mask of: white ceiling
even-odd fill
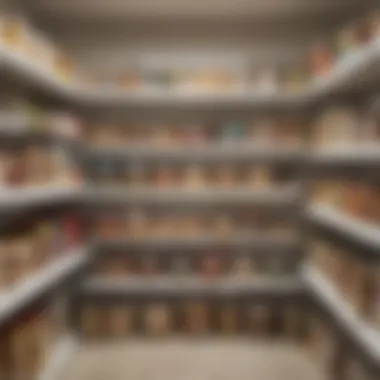
[[[178,58],[183,61],[188,61],[190,57],[215,57],[222,61],[235,61],[247,57],[262,64],[292,60],[298,60],[305,55],[310,44],[317,37],[334,33],[344,23],[361,15],[380,0],[6,0],[12,5],[18,2],[41,29],[45,30],[83,62],[86,67],[97,65],[101,67],[122,66],[127,60],[149,62]]]
[[[58,14],[62,17],[110,18],[133,17],[155,17],[159,16],[170,17],[250,17],[296,17],[302,16],[313,17],[327,16],[337,12],[342,12],[355,8],[371,1],[363,0],[190,0],[72,0],[23,0],[24,4],[30,7],[39,13],[54,15]]]

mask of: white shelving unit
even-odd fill
[[[350,52],[336,63],[328,75],[314,80],[303,90],[292,92],[263,92],[239,90],[234,92],[217,93],[213,92],[199,92],[143,89],[136,91],[129,91],[113,87],[104,88],[93,86],[78,85],[73,82],[66,82],[60,79],[50,72],[34,63],[21,54],[4,46],[0,50],[0,61],[5,69],[13,72],[27,81],[63,99],[84,105],[101,106],[117,105],[124,106],[128,105],[133,106],[169,106],[173,107],[193,105],[207,106],[246,105],[251,107],[280,105],[284,106],[305,105],[313,101],[336,92],[343,91],[354,84],[360,84],[362,77],[369,78],[379,75],[377,68],[380,58],[380,41],[376,40],[371,43],[355,51]]]
[[[29,277],[12,287],[8,290],[0,294],[0,323],[6,320],[15,313],[23,309],[44,293],[48,291],[74,273],[87,262],[89,252],[84,248],[80,248],[63,254],[60,258],[41,268]]]
[[[52,350],[49,356],[43,369],[40,373],[37,378],[39,380],[54,380],[61,379],[62,375],[65,371],[69,362],[75,355],[77,351],[79,346],[79,342],[73,335],[67,334],[60,339]]]
[[[344,300],[342,296],[331,282],[316,269],[309,265],[302,268],[302,279],[312,291],[335,316],[349,333],[367,353],[367,354],[372,356],[375,361],[380,361],[380,332],[356,313],[354,309],[350,306],[348,302]]]
[[[12,210],[20,208],[54,204],[59,202],[80,200],[83,193],[81,188],[66,187],[57,185],[58,186],[45,186],[15,189],[0,189],[0,210]]]
[[[258,295],[284,295],[297,293],[302,291],[301,283],[293,276],[285,276],[278,278],[265,277],[252,280],[244,280],[231,278],[219,280],[201,280],[193,276],[176,278],[176,276],[158,276],[147,279],[132,275],[129,279],[120,281],[94,277],[88,280],[83,283],[83,289],[85,293],[107,294],[114,295],[116,294],[124,296],[129,295],[157,295],[164,296],[169,294],[181,296],[192,295],[198,295],[205,296],[210,295],[215,297],[222,296],[227,296],[246,295],[250,297]]]
[[[364,248],[380,252],[380,228],[375,225],[345,214],[342,212],[326,205],[311,205],[306,211],[306,216],[311,222],[319,224],[337,233],[348,237],[354,240]]]

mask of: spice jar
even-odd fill
[[[156,304],[148,307],[145,314],[146,316],[145,322],[145,326],[146,330],[149,335],[162,335],[167,333],[170,331],[171,325],[170,316],[168,308],[164,305],[160,304]]]
[[[214,277],[220,275],[222,271],[222,267],[221,263],[220,258],[215,255],[209,255],[202,260],[201,270],[204,275],[208,277]]]
[[[250,277],[253,275],[254,271],[254,267],[252,264],[251,258],[247,255],[248,256],[243,256],[236,259],[233,263],[232,270],[232,274],[233,274],[237,277],[245,278]]]
[[[298,336],[299,332],[300,318],[300,314],[299,310],[296,305],[290,305],[285,307],[284,312],[284,326],[285,334],[288,336],[295,338]]]
[[[206,333],[208,328],[209,318],[209,309],[205,304],[201,302],[194,301],[192,302],[187,302],[185,305],[186,323],[189,333]]]
[[[128,173],[129,183],[130,187],[141,187],[145,185],[146,183],[146,178],[145,171],[142,165],[134,164],[129,167]]]
[[[237,332],[238,324],[238,315],[237,306],[235,305],[229,304],[231,305],[226,305],[222,307],[220,317],[220,321],[222,332],[226,333],[227,334],[233,334]]]
[[[231,122],[224,124],[222,127],[221,133],[222,141],[227,143],[232,142],[237,142],[244,141],[244,139],[246,135],[246,127],[244,123],[238,122]]]
[[[148,233],[149,229],[148,220],[145,214],[138,210],[132,210],[129,215],[128,218],[128,232],[130,237],[138,239],[144,237]]]
[[[152,275],[158,272],[158,262],[156,257],[152,256],[146,256],[142,258],[142,273],[146,275]]]
[[[250,327],[252,333],[262,336],[270,334],[271,320],[271,310],[269,306],[263,305],[256,305],[258,306],[251,307],[249,311]]]
[[[83,306],[81,312],[81,326],[83,335],[88,339],[92,339],[100,337],[103,333],[104,323],[104,311],[94,304],[88,304]]]
[[[321,42],[319,42],[314,45],[310,51],[309,59],[311,72],[314,77],[319,77],[328,74],[332,66],[333,62],[333,56],[331,51],[327,45]]]
[[[103,239],[116,239],[121,237],[122,235],[122,223],[119,217],[115,216],[106,216],[108,217],[103,217],[98,221],[96,223],[97,234]]]
[[[222,238],[226,238],[230,237],[234,230],[234,224],[232,220],[227,216],[221,215],[217,217],[216,218],[213,226],[214,232],[217,236]]]
[[[204,173],[204,172],[201,167],[193,165],[194,166],[191,166],[187,169],[186,174],[184,185],[186,189],[197,190],[203,188],[206,184]]]
[[[232,167],[226,165],[219,167],[218,174],[218,183],[221,188],[229,189],[235,186],[236,186],[237,179],[236,174],[236,170]]]
[[[271,175],[271,173],[268,167],[261,166],[263,167],[258,167],[254,168],[249,172],[246,180],[246,184],[256,189],[261,189],[268,188],[270,185],[272,180]]]
[[[188,274],[191,270],[190,264],[188,259],[184,257],[177,257],[172,260],[171,270],[174,275],[184,276]]]
[[[162,188],[167,188],[173,186],[175,183],[172,169],[170,167],[166,166],[160,166],[158,169],[155,183],[157,187]]]
[[[131,333],[132,329],[133,317],[131,308],[127,306],[119,305],[117,306],[111,307],[107,310],[108,328],[108,335],[115,338],[121,338],[127,334]]]

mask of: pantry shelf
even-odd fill
[[[87,149],[87,159],[91,161],[101,162],[106,161],[123,160],[127,161],[132,160],[139,160],[139,162],[149,161],[154,162],[170,162],[175,161],[176,164],[180,162],[203,163],[221,163],[225,162],[232,163],[270,162],[299,162],[304,156],[303,150],[295,145],[286,146],[282,145],[278,147],[268,146],[263,145],[259,146],[250,143],[242,144],[232,142],[218,145],[212,144],[197,145],[193,147],[185,146],[181,146],[174,148],[165,146],[156,148],[151,146],[147,147],[100,148],[91,148]]]
[[[45,366],[39,375],[38,374],[37,380],[58,380],[61,376],[70,360],[72,359],[79,347],[79,344],[77,340],[73,335],[68,334],[62,337],[55,345],[48,358]]]
[[[82,294],[87,296],[106,297],[123,297],[170,298],[179,298],[196,296],[203,298],[235,298],[249,299],[256,298],[272,299],[294,297],[302,295],[303,291],[300,281],[294,276],[285,275],[282,277],[266,277],[246,280],[236,279],[204,279],[192,276],[161,276],[142,278],[138,276],[129,278],[124,280],[110,279],[95,276],[84,281],[81,286]]]
[[[147,89],[137,90],[127,90],[116,87],[102,87],[76,86],[71,82],[60,79],[51,72],[18,53],[3,46],[0,51],[1,60],[3,67],[31,84],[65,100],[87,106],[162,106],[177,107],[181,106],[228,107],[269,107],[278,106],[283,107],[306,106],[319,99],[334,93],[348,90],[354,86],[364,84],[380,76],[377,67],[380,60],[380,41],[377,39],[365,46],[347,54],[337,62],[328,74],[314,80],[303,90],[288,92],[262,92],[243,90],[238,90],[226,92],[208,92],[176,90]]]
[[[78,270],[87,262],[88,256],[88,250],[84,248],[80,248],[64,253],[61,258],[43,267],[34,274],[12,287],[8,290],[0,293],[0,324],[10,318],[15,314],[29,306],[35,300],[55,287],[64,281]]]
[[[369,83],[370,84],[379,79],[379,73],[378,65],[380,61],[380,38],[378,38],[373,41],[353,51],[347,53],[336,63],[328,74],[316,79],[312,82],[312,86],[314,93],[321,97],[339,92],[344,92],[355,86],[361,86]]]
[[[299,239],[294,236],[277,236],[274,234],[267,234],[264,233],[255,235],[228,236],[219,238],[208,236],[184,237],[183,238],[174,236],[168,237],[146,237],[139,239],[129,238],[110,240],[97,240],[92,243],[93,250],[97,252],[122,251],[123,253],[127,250],[140,251],[158,252],[162,251],[169,252],[178,253],[178,251],[192,253],[198,250],[218,249],[233,250],[233,252],[246,249],[253,249],[255,254],[264,253],[269,255],[286,254],[292,254],[298,251],[299,247]]]
[[[67,83],[55,76],[53,72],[51,72],[42,66],[32,60],[28,59],[21,54],[3,46],[0,49],[0,62],[5,70],[21,78],[24,82],[36,87],[47,92],[51,95],[55,96],[67,101],[72,101],[75,93],[74,87],[71,83]]]
[[[86,200],[91,203],[96,202],[123,202],[133,204],[139,203],[148,204],[196,204],[219,205],[236,205],[255,204],[259,206],[292,207],[299,202],[300,190],[298,186],[279,186],[268,188],[257,189],[253,188],[244,188],[236,190],[221,189],[217,188],[212,190],[206,189],[200,189],[176,188],[170,189],[150,188],[144,187],[140,188],[118,187],[109,187],[93,190],[88,190]]]
[[[380,335],[378,331],[368,323],[358,316],[351,306],[343,298],[332,283],[321,273],[310,265],[307,265],[302,268],[301,273],[302,279],[311,295],[313,300],[325,311],[333,322],[335,327],[349,340],[350,344],[357,348],[357,351],[362,354],[368,359],[374,368],[380,369]]]
[[[343,147],[336,146],[316,150],[311,153],[309,160],[313,165],[357,165],[362,167],[371,165],[379,168],[380,156],[380,145],[364,145],[359,147],[341,146]]]
[[[1,139],[7,142],[14,141],[14,140],[19,141],[33,142],[41,144],[53,144],[61,146],[73,147],[78,147],[82,144],[76,139],[64,136],[60,136],[51,131],[36,127],[37,128],[32,127],[26,122],[19,120],[13,120],[0,112],[0,135]]]
[[[353,217],[331,207],[323,205],[311,205],[306,211],[306,218],[313,228],[330,240],[338,241],[340,246],[347,247],[349,252],[356,252],[358,257],[364,259],[380,259],[380,231],[377,226],[365,221]]]
[[[76,187],[48,186],[41,186],[39,187],[34,187],[18,189],[2,189],[0,192],[0,210],[3,211],[12,210],[16,208],[33,207],[45,205],[49,205],[64,202],[77,201],[81,199],[82,192],[80,188]]]

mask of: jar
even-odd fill
[[[201,269],[203,274],[208,277],[214,277],[220,275],[222,271],[222,267],[220,258],[215,255],[209,255],[202,260]]]
[[[228,334],[233,334],[237,332],[238,326],[238,316],[237,305],[231,305],[226,305],[222,307],[220,315],[220,319],[221,329],[223,333]]]
[[[272,179],[270,168],[262,166],[260,167],[255,167],[249,171],[248,176],[247,174],[246,184],[256,189],[263,189],[267,188],[271,185]]]
[[[222,141],[227,143],[232,142],[243,142],[246,136],[246,126],[244,123],[240,122],[229,122],[222,125],[221,133]]]
[[[245,278],[253,276],[255,267],[252,263],[252,262],[251,258],[247,255],[248,256],[243,256],[238,258],[234,260],[232,267],[232,274],[237,277],[241,278]]]
[[[300,315],[300,311],[296,305],[289,305],[284,308],[284,316],[283,314],[284,322],[284,326],[285,334],[290,337],[295,338],[299,335]]]
[[[2,326],[0,329],[0,375],[2,379],[11,379],[13,363],[12,362],[13,360],[11,348],[10,329],[11,328]]]
[[[133,318],[131,307],[119,305],[108,308],[107,312],[108,328],[107,335],[114,338],[120,338],[132,332]]]
[[[149,231],[149,227],[148,220],[145,214],[142,212],[138,210],[132,210],[129,215],[128,220],[128,233],[131,238],[139,239],[145,236],[146,236]]]
[[[87,339],[94,339],[98,338],[103,334],[105,325],[104,324],[105,320],[104,319],[104,312],[99,307],[94,304],[87,304],[82,307],[81,314],[81,327],[83,335]]]
[[[186,189],[197,190],[205,187],[206,183],[204,172],[201,167],[193,165],[186,170],[186,172],[184,186]]]
[[[270,307],[266,305],[257,305],[249,308],[249,319],[250,329],[252,333],[256,335],[265,336],[269,334],[270,332],[272,321],[272,315]]]
[[[311,72],[314,77],[320,77],[328,74],[332,66],[333,62],[333,55],[331,49],[325,44],[321,42],[318,42],[311,48],[309,56],[310,68]]]
[[[227,216],[222,215],[218,215],[215,219],[213,227],[215,235],[218,237],[223,238],[227,238],[231,236],[231,235],[234,231],[234,224],[232,219]]]
[[[142,273],[146,275],[151,275],[155,274],[159,271],[159,267],[158,262],[156,257],[150,256],[146,256],[142,258]]]
[[[148,307],[145,313],[145,324],[146,332],[150,335],[161,335],[169,333],[171,326],[170,316],[168,308],[164,305],[160,304],[155,304]]]
[[[174,185],[174,179],[173,172],[171,168],[167,166],[162,166],[158,168],[156,176],[155,185],[160,188],[168,188]]]
[[[236,171],[234,168],[226,165],[219,167],[218,174],[218,182],[220,187],[224,189],[230,189],[237,185]]]
[[[191,302],[187,302],[185,305],[185,315],[187,328],[190,333],[201,334],[206,333],[208,329],[209,317],[209,310],[206,304],[202,302],[196,301]]]
[[[116,216],[108,216],[106,217],[101,217],[101,219],[96,222],[96,228],[98,236],[103,239],[110,239],[110,240],[119,238],[122,236],[121,219]]]
[[[276,124],[275,120],[271,119],[262,119],[254,122],[251,127],[250,135],[250,139],[255,146],[259,147],[265,146],[269,146],[273,147],[275,142]]]
[[[141,187],[145,185],[146,185],[146,176],[144,168],[140,165],[135,164],[130,166],[128,173],[129,183],[130,186],[135,187]]]
[[[191,271],[191,267],[188,259],[184,257],[177,257],[172,259],[171,270],[173,274],[174,275],[179,276],[183,276],[188,275]]]

